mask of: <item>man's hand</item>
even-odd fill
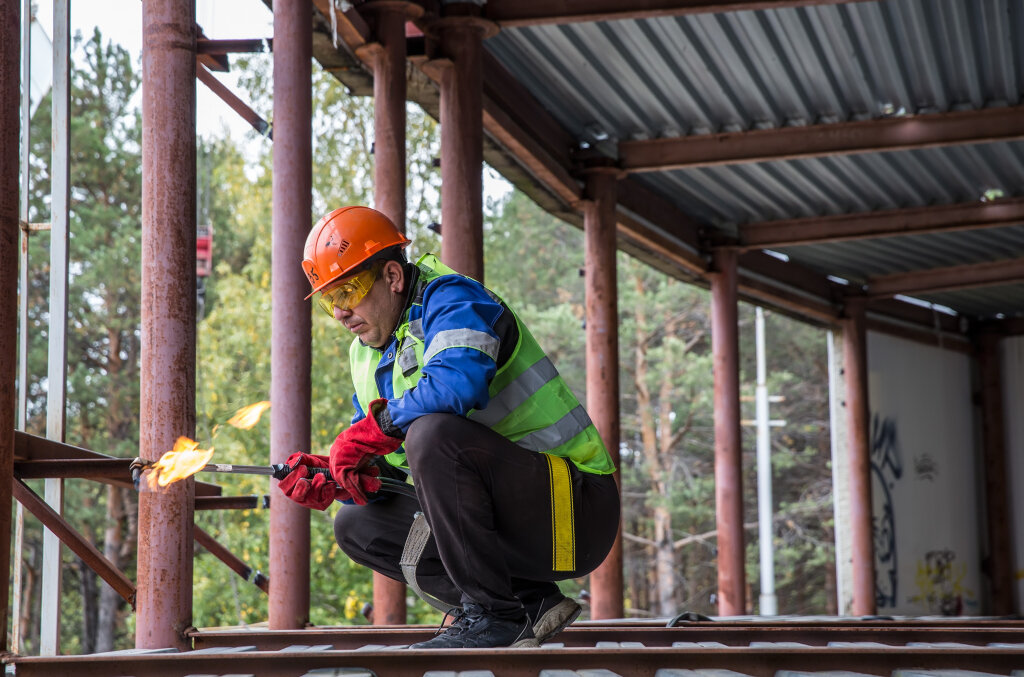
[[[311,474],[307,468],[329,468],[329,460],[326,456],[295,453],[288,457],[286,464],[294,470],[279,483],[279,487],[286,497],[299,504],[311,509],[324,510],[337,498],[344,500],[351,498],[349,493],[340,489],[335,483],[322,474]]]
[[[358,504],[363,505],[367,502],[366,494],[379,490],[381,484],[377,476],[380,470],[369,465],[370,457],[377,455],[385,455],[398,449],[402,443],[401,439],[389,436],[382,432],[375,416],[385,406],[388,400],[381,398],[370,403],[366,417],[348,428],[337,437],[330,450],[329,467],[332,475],[341,488]]]

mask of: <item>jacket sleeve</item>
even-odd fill
[[[483,286],[462,276],[448,275],[433,281],[425,288],[423,298],[424,364],[421,378],[415,387],[405,392],[402,397],[389,401],[388,408],[392,422],[404,433],[415,419],[430,413],[450,413],[465,416],[470,410],[485,408],[489,400],[488,387],[496,372],[501,340],[495,326],[506,310],[500,302],[491,297]]]
[[[365,413],[363,412],[358,400],[358,396],[354,393],[352,397],[352,400],[355,412],[352,419],[351,418],[350,424],[354,424],[365,417]]]

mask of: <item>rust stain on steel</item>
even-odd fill
[[[195,82],[195,8],[193,0],[152,0],[143,4],[143,67],[142,331],[140,457],[159,458],[180,435],[194,436],[195,410],[195,243],[196,233]],[[183,632],[191,625],[194,479],[185,480],[151,492],[144,478],[140,484],[136,642],[137,648],[189,647]]]
[[[875,642],[895,644],[910,642],[955,642],[979,646],[995,643],[1020,643],[1024,637],[1024,627],[1011,623],[997,627],[983,627],[958,618],[960,622],[941,621],[922,625],[917,623],[852,621],[841,625],[820,621],[817,625],[799,624],[770,625],[765,623],[743,624],[727,622],[694,623],[672,628],[631,626],[618,624],[572,626],[557,636],[557,641],[567,647],[593,647],[599,642],[638,642],[647,647],[670,647],[675,642],[719,642],[728,646],[746,646],[753,642],[798,642],[821,647],[835,641],[858,642]],[[428,639],[436,632],[433,626],[415,626],[404,628],[387,628],[351,626],[287,631],[197,631],[191,634],[196,649],[217,647],[256,646],[263,651],[283,649],[295,645],[329,645],[338,650],[352,650],[368,645],[407,645]]]
[[[312,6],[308,1],[276,2],[274,9],[274,55],[273,78],[274,109],[273,206],[271,379],[271,463],[283,462],[295,451],[310,451],[311,304],[304,300],[309,286],[300,266],[305,239],[312,224],[311,179],[311,78],[312,40],[309,25]],[[269,560],[269,623],[271,629],[303,628],[309,617],[310,544],[309,511],[282,496],[275,480],[269,480],[271,493]]]
[[[451,60],[451,66],[442,71],[440,86],[442,205],[442,261],[457,271],[482,282],[484,278],[482,219],[483,118],[482,113],[482,42],[485,29],[472,17],[446,19],[440,31],[441,48],[445,57]]]
[[[406,13],[421,11],[419,7],[402,3],[375,1],[362,6],[373,13],[376,38],[380,44],[370,51],[374,77],[374,195],[376,208],[384,213],[401,231],[405,231],[406,209],[406,46],[405,35]],[[406,585],[374,571],[373,576],[373,624],[378,625],[393,625],[406,623]]]
[[[852,612],[857,615],[870,615],[876,612],[874,557],[872,527],[872,514],[868,394],[867,385],[866,301],[861,297],[850,297],[846,303],[846,318],[842,321],[843,339],[843,363],[845,380],[849,443],[850,525],[852,536],[853,576],[853,595]]]
[[[20,50],[20,0],[0,0],[0,218],[0,317],[4,318],[0,326],[0,563],[3,571],[10,571],[11,497],[16,401],[15,385],[17,364],[17,298],[19,259],[18,182],[20,81],[19,74]],[[9,581],[6,574],[0,577],[0,599],[8,600]],[[0,605],[0,628],[7,628],[7,603]],[[7,649],[7,634],[4,630],[0,650]]]
[[[420,677],[428,671],[465,672],[473,670],[488,671],[499,677],[535,677],[541,670],[607,670],[623,675],[653,677],[658,670],[676,668],[725,669],[756,677],[773,677],[778,670],[807,671],[854,671],[885,675],[898,668],[951,669],[969,667],[973,670],[1005,674],[1020,666],[1024,650],[975,647],[967,649],[893,646],[884,648],[811,647],[807,648],[772,647],[768,648],[733,647],[719,648],[597,648],[593,647],[472,650],[406,650],[242,652],[213,654],[154,654],[123,657],[109,655],[13,658],[19,677],[54,674],[61,671],[85,677],[130,673],[138,677],[198,674],[224,674],[295,675],[316,669],[358,668],[397,677]]]
[[[719,247],[714,254],[715,273],[711,277],[712,306],[711,310],[714,387],[715,474],[716,518],[718,533],[718,550],[719,614],[726,616],[745,614],[745,581],[739,393],[739,373],[737,271],[737,251]]]
[[[587,409],[616,466],[619,462],[620,418],[619,404],[618,319],[616,273],[616,224],[615,217],[617,181],[614,171],[596,170],[587,176],[588,199],[584,204],[584,226],[585,268]],[[611,550],[602,565],[591,574],[591,617],[595,619],[620,618],[624,616],[621,525]]]

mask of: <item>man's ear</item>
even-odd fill
[[[403,266],[395,261],[388,261],[384,267],[383,276],[392,292],[397,293],[401,293],[404,289],[405,283]]]

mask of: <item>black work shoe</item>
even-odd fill
[[[527,608],[531,619],[535,619],[532,631],[539,645],[549,641],[572,623],[580,614],[582,610],[579,604],[570,598],[560,595],[544,598],[535,608]]]
[[[463,608],[452,613],[454,619],[451,625],[442,633],[429,640],[411,645],[411,649],[489,648],[506,647],[535,647],[539,645],[533,634],[529,618],[525,616],[521,619],[516,621],[499,618],[490,614],[477,604],[466,603]]]

